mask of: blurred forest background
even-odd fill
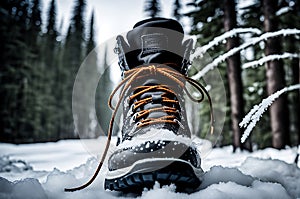
[[[89,20],[85,20],[86,8],[86,0],[74,0],[71,20],[66,36],[62,36],[62,30],[56,17],[57,9],[56,0],[51,0],[47,14],[46,24],[42,23],[41,0],[0,0],[0,74],[0,142],[23,143],[42,142],[78,138],[78,134],[75,133],[72,112],[72,91],[77,71],[86,56],[98,45],[95,41],[94,28],[94,13]],[[240,140],[243,130],[239,124],[247,112],[256,104],[260,103],[262,99],[287,86],[299,83],[299,56],[293,56],[288,59],[272,59],[260,67],[243,69],[243,64],[270,55],[276,55],[286,53],[299,54],[299,34],[274,37],[235,54],[231,56],[218,66],[225,84],[227,100],[227,106],[223,108],[227,113],[222,135],[218,138],[217,147],[231,144],[236,148],[247,149],[251,150],[253,146],[260,148],[271,146],[277,148],[283,148],[287,145],[300,145],[300,106],[299,91],[290,92],[281,96],[263,116],[252,132],[252,136],[246,144],[241,144]],[[173,0],[173,17],[179,21],[189,18],[191,28],[189,34],[197,36],[200,45],[204,45],[226,32],[238,28],[255,28],[264,33],[290,28],[300,29],[300,2],[296,0],[254,0],[246,6],[241,6],[242,0],[226,0],[222,1],[202,0],[188,1]],[[106,117],[101,118],[100,124],[107,127],[110,117],[110,113],[107,107],[107,99],[114,85],[110,79],[110,71],[104,71],[106,62],[102,60],[103,64],[94,64],[104,76],[98,86],[101,91],[96,93],[96,110]],[[213,59],[238,46],[250,40],[245,36],[237,34],[211,49],[207,51]],[[198,114],[200,121],[200,125],[194,133],[200,136],[209,128],[209,108],[206,104],[202,106]],[[144,11],[146,17],[154,17],[161,16],[161,5],[159,0],[144,0]],[[189,7],[188,12],[183,11],[182,6]],[[95,137],[100,134],[94,133],[91,137]],[[87,126],[83,131],[90,131]],[[190,71],[192,75],[198,71]]]

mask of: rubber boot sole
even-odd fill
[[[115,178],[111,176],[105,179],[105,189],[120,191],[126,193],[140,193],[146,188],[151,189],[157,181],[161,186],[166,185],[175,184],[177,192],[185,192],[189,193],[194,192],[198,188],[201,183],[200,177],[203,172],[202,169],[195,168],[189,163],[184,161],[178,160],[159,160],[150,160],[152,161],[147,161],[136,164],[130,168],[125,175],[116,177]],[[164,167],[157,167],[157,165],[168,165]],[[159,169],[155,171],[153,164]]]

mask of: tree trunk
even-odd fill
[[[244,109],[243,111],[244,106],[243,95],[243,86],[241,76],[241,67],[240,54],[238,53],[227,58],[227,68],[229,87],[230,96],[231,112],[231,122],[233,133],[233,143],[234,149],[239,148],[243,149],[243,145],[241,144],[241,140],[242,130],[239,125],[244,115]],[[236,28],[237,24],[236,20],[235,1],[233,0],[224,0],[224,28],[226,32],[234,28]],[[235,37],[227,39],[226,47],[227,51],[235,47],[239,46],[239,37]]]
[[[298,82],[300,85],[300,59],[298,59],[299,61],[298,76]],[[298,145],[300,145],[300,129],[298,129]],[[300,112],[298,109],[298,120],[300,123],[299,119],[300,121]],[[299,102],[298,100],[299,104],[300,104],[300,97],[298,98]],[[300,92],[299,90],[298,92],[298,97],[299,95],[300,96]],[[300,52],[299,50],[299,54],[300,56]],[[298,107],[300,107],[299,105]]]
[[[283,95],[273,103],[270,108],[271,125],[272,133],[272,143],[273,147],[279,149],[284,148],[286,144],[290,144],[289,139],[289,115],[288,110],[287,95]],[[268,96],[279,90],[285,87],[285,76],[284,72],[283,63],[281,60],[274,60],[266,63],[267,88]],[[275,0],[263,0],[264,22],[264,26],[265,32],[272,32],[278,29],[277,21],[275,13],[277,10],[277,6],[278,2]],[[280,54],[281,49],[280,40],[277,36],[266,41],[265,52],[266,56],[272,54]]]
[[[290,129],[290,134],[293,135],[297,135],[298,139],[296,142],[297,146],[298,145],[300,144],[300,104],[299,102],[300,98],[299,92],[296,91],[290,94],[292,94],[291,102],[290,115],[293,119],[294,120],[290,119],[291,125],[294,127]],[[300,83],[299,78],[299,66],[300,62],[299,58],[295,58],[291,61],[292,75],[292,85],[298,84]],[[288,52],[297,52],[297,48],[296,43],[297,45],[297,41],[294,37],[290,37],[288,40]]]
[[[296,118],[295,123],[297,123],[296,133],[298,136],[297,145],[300,145],[300,89],[297,93],[296,91],[296,97],[294,103],[294,105],[298,108],[295,110],[296,114]],[[295,60],[295,63],[294,65],[293,63],[293,84],[300,84],[300,58],[299,58]],[[300,17],[300,3],[299,1],[295,1],[295,3],[294,7],[292,11],[293,15],[296,16]],[[298,53],[299,57],[300,55],[300,51],[297,47],[297,44],[292,41],[293,46],[295,47],[293,50]],[[294,41],[297,40],[293,37],[292,37]],[[296,63],[297,62],[298,60],[298,63]],[[299,156],[299,153],[298,154]]]

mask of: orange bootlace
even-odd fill
[[[109,126],[106,144],[101,159],[95,172],[91,179],[88,182],[81,186],[73,188],[65,188],[65,192],[71,192],[83,189],[90,185],[94,181],[103,165],[105,159],[108,151],[111,140],[112,135],[113,125],[117,112],[122,102],[126,92],[134,81],[141,78],[146,78],[155,75],[160,75],[173,81],[179,85],[184,91],[192,101],[200,103],[204,100],[204,94],[207,96],[209,103],[210,108],[211,126],[210,132],[213,133],[213,129],[214,117],[212,109],[212,102],[209,94],[203,86],[199,83],[191,78],[184,75],[172,69],[164,67],[165,65],[152,65],[148,66],[138,67],[124,72],[124,78],[116,88],[112,92],[109,98],[108,105],[113,111]],[[146,126],[146,125],[158,123],[178,123],[178,120],[176,120],[176,116],[171,115],[167,115],[159,118],[149,118],[139,121],[138,127]],[[134,94],[129,97],[129,101],[149,91],[154,90],[159,90],[163,91],[167,93],[175,94],[175,92],[168,88],[164,85],[154,85],[150,86],[139,86],[135,88],[141,90]],[[151,112],[158,111],[163,111],[167,113],[176,113],[176,108],[168,107],[161,107],[157,108],[153,108],[137,112],[136,119],[138,119]],[[185,85],[184,80],[192,85],[201,94],[199,99],[194,98],[187,89]],[[150,97],[134,102],[134,110],[152,100],[152,98]],[[112,105],[112,100],[117,92],[121,87],[123,87],[122,91],[117,102],[115,106]],[[178,101],[170,99],[167,97],[162,97],[163,102],[178,103]]]

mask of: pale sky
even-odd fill
[[[148,18],[143,14],[144,4],[145,0],[87,0],[87,9],[86,22],[90,21],[90,15],[93,8],[95,12],[95,22],[96,40],[98,44],[117,35],[128,31],[132,28],[135,23],[143,19]],[[64,23],[63,24],[64,32],[66,32],[72,12],[74,5],[74,0],[56,0],[57,5],[57,9],[58,25],[61,24],[62,18]],[[171,17],[173,10],[173,6],[174,0],[161,0],[162,11],[161,16],[164,17]],[[49,4],[51,0],[43,0],[43,19],[45,20],[46,12],[44,12],[48,10]]]

